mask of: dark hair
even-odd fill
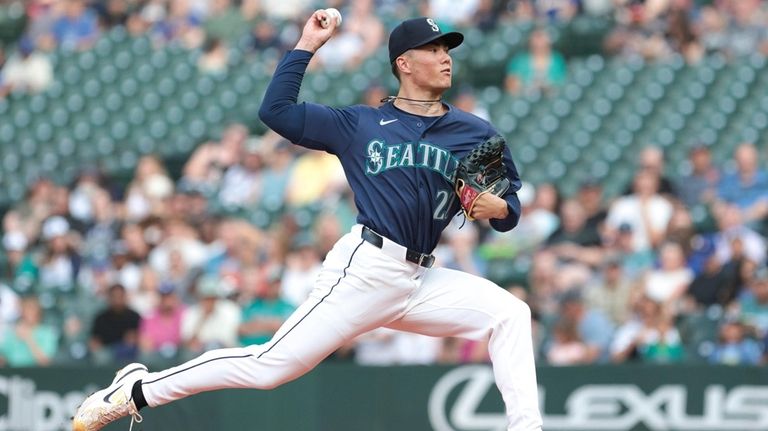
[[[108,288],[109,295],[117,291],[123,292],[123,294],[126,290],[124,286],[121,284],[117,283],[112,285]]]
[[[207,53],[215,50],[222,46],[223,42],[221,39],[217,38],[210,38],[204,41],[202,48],[202,51]]]

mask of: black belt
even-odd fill
[[[422,253],[408,249],[406,249],[405,259],[422,267],[429,268],[434,264],[435,257],[432,255]],[[366,241],[379,248],[383,247],[384,238],[369,228],[364,226],[362,230],[361,237]]]

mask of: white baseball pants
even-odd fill
[[[496,382],[504,400],[510,431],[539,431],[543,423],[539,411],[529,309],[526,304],[488,280],[462,272],[441,268],[426,269],[406,261],[404,248],[386,239],[381,249],[363,240],[359,224],[338,241],[324,262],[322,271],[310,296],[283,325],[271,340],[263,345],[214,350],[179,366],[146,375],[141,387],[149,406],[156,407],[200,392],[228,388],[271,389],[305,374],[338,348],[359,335],[380,326],[432,336],[480,339],[490,334],[489,348]]]

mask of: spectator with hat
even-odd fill
[[[196,355],[209,349],[238,346],[237,333],[241,318],[240,308],[234,303],[223,297],[222,279],[215,275],[205,274],[198,279],[196,285],[196,293],[199,301],[185,310],[181,320],[181,338],[187,353]]]
[[[2,245],[7,257],[6,266],[0,275],[5,280],[9,283],[14,290],[21,291],[26,291],[30,289],[32,284],[37,277],[38,268],[31,255],[27,252],[28,242],[27,237],[21,231],[15,230],[5,232],[2,239]]]
[[[34,41],[30,37],[25,37],[18,41],[18,53],[9,58],[0,72],[0,97],[9,92],[30,93],[38,93],[43,91],[48,88],[53,81],[53,67],[49,59],[44,55],[35,51]]]
[[[652,249],[637,250],[635,247],[634,232],[633,226],[628,223],[622,223],[618,227],[611,241],[608,245],[605,255],[607,259],[615,258],[620,260],[624,271],[627,276],[633,279],[638,277],[653,266],[655,259],[655,255]]]
[[[70,235],[70,224],[63,216],[53,216],[45,220],[42,226],[41,238],[45,244],[40,261],[39,282],[41,290],[54,289],[65,291],[73,290],[80,269],[81,259]]]
[[[587,346],[587,352],[579,358],[581,363],[602,363],[608,360],[608,350],[613,334],[614,326],[608,318],[602,311],[590,308],[586,305],[581,291],[575,288],[565,292],[560,299],[560,320],[565,321],[576,328],[578,337],[570,341],[580,340]],[[549,355],[550,345],[545,344],[545,354]]]
[[[611,320],[614,325],[620,325],[626,322],[630,316],[630,305],[635,299],[636,293],[635,284],[624,272],[620,259],[611,256],[603,265],[600,274],[585,287],[585,299],[587,306],[591,309],[600,310]]]

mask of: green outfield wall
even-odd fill
[[[138,431],[201,431],[224,430],[283,431],[500,431],[505,429],[501,398],[494,384],[491,367],[485,365],[367,368],[350,365],[326,364],[299,380],[272,391],[230,390],[201,394],[173,404],[146,411]],[[600,367],[539,368],[540,400],[545,417],[545,431],[570,430],[592,431],[617,430],[768,431],[768,367],[656,366],[606,366]],[[0,431],[50,431],[67,430],[68,418],[85,395],[111,380],[114,370],[99,368],[48,368],[44,369],[0,369]],[[119,422],[105,430],[127,430],[128,422]]]

